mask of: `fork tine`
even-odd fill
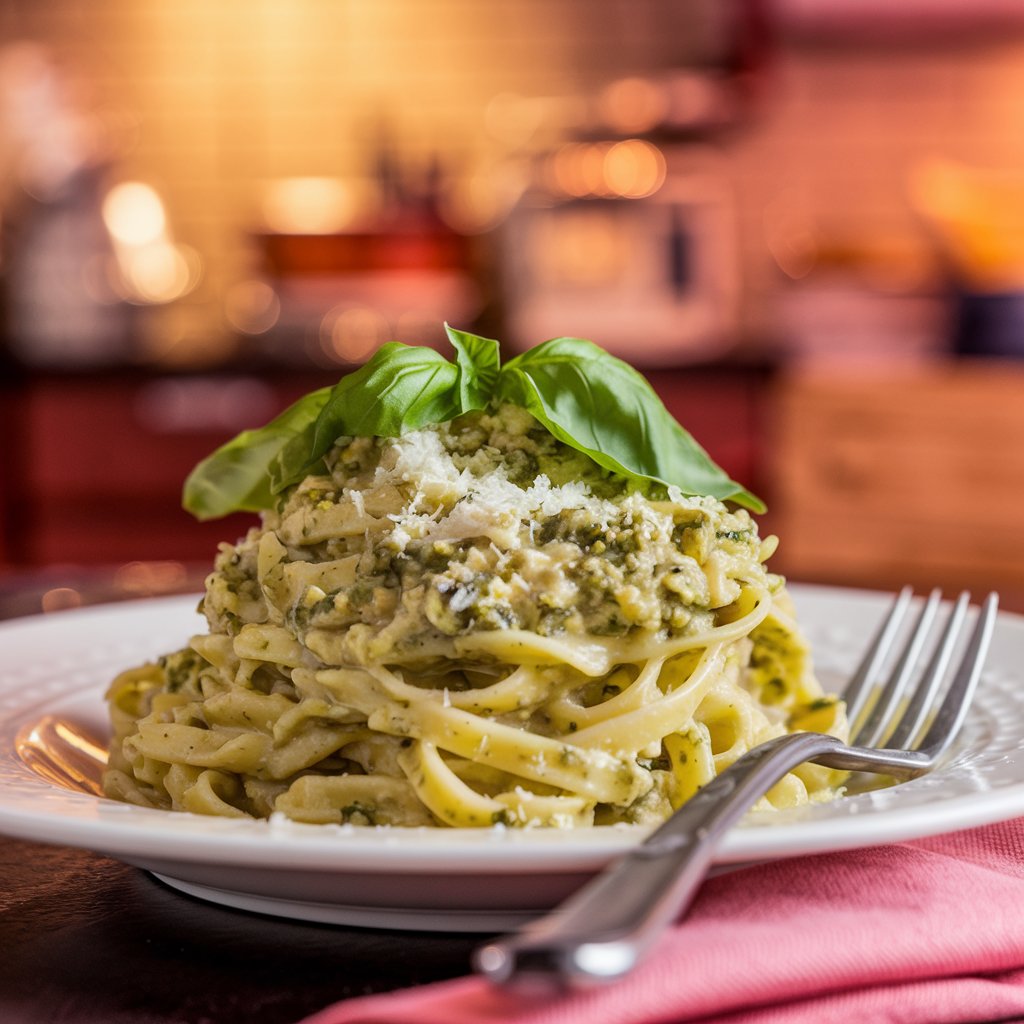
[[[921,744],[920,750],[932,758],[937,758],[948,746],[958,732],[963,722],[978,682],[993,632],[998,608],[998,595],[990,592],[980,611],[966,650],[947,693]]]
[[[909,683],[924,643],[930,630],[941,600],[941,591],[933,589],[924,605],[884,688],[864,721],[854,725],[852,742],[856,745],[873,747],[879,746],[889,726],[892,714]]]
[[[969,605],[970,595],[965,591],[960,594],[948,618],[938,645],[919,682],[913,697],[905,709],[897,727],[889,738],[887,745],[895,749],[911,747],[927,715],[934,706],[936,693],[945,675]]]
[[[861,662],[850,679],[843,693],[843,697],[847,705],[847,715],[850,722],[856,721],[862,711],[866,697],[870,691],[870,684],[888,653],[911,600],[913,592],[911,586],[904,586],[895,599],[885,619],[881,624],[866,651]]]
[[[854,748],[829,735],[810,731],[778,736],[750,750],[713,779],[640,844],[550,914],[514,935],[495,940],[475,953],[474,965],[494,982],[538,989],[540,984],[585,987],[613,980],[631,970],[664,928],[688,906],[707,871],[723,835],[770,786],[803,761],[851,771],[865,770],[907,780],[929,772],[960,728],[978,682],[995,626],[998,598],[994,592],[985,600],[952,681],[919,750]],[[967,613],[969,595],[963,592],[949,614],[941,637],[894,737],[912,738],[934,702],[937,681],[944,678]],[[909,600],[909,588],[904,589],[872,644],[847,696],[856,707],[863,703],[866,684],[884,658]],[[899,658],[895,679],[914,667],[940,599],[935,590],[919,616],[910,641]],[[886,704],[899,700],[883,694]]]

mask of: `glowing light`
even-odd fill
[[[277,293],[268,283],[255,279],[240,282],[230,287],[225,296],[225,316],[230,324],[243,333],[253,335],[264,333],[272,328],[277,322],[280,316],[281,306]]]
[[[115,573],[115,584],[128,593],[144,595],[165,592],[182,587],[187,582],[187,572],[184,565],[177,561],[157,561],[149,562],[133,561],[120,566]]]
[[[584,194],[596,195],[605,195],[607,191],[604,174],[605,157],[608,147],[604,144],[593,144],[583,146],[579,152],[579,179],[584,189]]]
[[[107,273],[105,282],[93,271],[96,289],[107,283],[114,294],[130,302],[153,304],[170,302],[181,297],[193,289],[201,276],[202,264],[198,253],[186,246],[175,244],[171,236],[163,201],[152,187],[141,182],[123,182],[110,189],[102,203],[102,216],[113,243],[116,265]]]
[[[666,164],[664,156],[659,149],[650,143],[639,139],[628,139],[614,145],[605,153],[602,170],[607,188],[614,194],[629,198],[639,198],[650,195],[659,189],[665,180]]]
[[[560,148],[554,156],[553,176],[559,188],[567,194],[578,197],[605,195],[603,164],[608,145],[601,143],[568,143]]]
[[[356,204],[352,192],[344,182],[331,178],[317,177],[286,178],[267,184],[263,199],[263,213],[267,226],[273,231],[285,234],[330,234],[343,229],[351,222]]]
[[[631,77],[618,80],[609,85],[603,92],[599,101],[600,111],[609,125],[625,133],[645,132],[657,125],[665,116],[667,111],[667,100],[663,89],[653,82],[642,78]]]
[[[389,331],[388,320],[380,313],[367,307],[336,307],[324,316],[320,330],[320,340],[323,351],[332,359],[344,362],[357,362],[368,358],[387,338]]]
[[[82,596],[79,591],[68,587],[58,587],[51,589],[44,593],[41,599],[41,606],[44,613],[51,613],[81,606],[83,602]]]
[[[439,214],[448,225],[460,233],[475,234],[491,230],[505,220],[528,187],[531,179],[529,164],[506,159],[499,164],[492,164],[477,169],[467,176],[451,181],[440,197]]]
[[[548,179],[557,190],[576,197],[602,197],[639,198],[651,195],[661,187],[666,177],[666,161],[661,151],[649,142],[634,138],[615,143],[570,143],[563,146],[555,153],[549,166]]]
[[[188,291],[192,277],[188,260],[180,249],[165,241],[161,241],[135,249],[120,268],[135,298],[139,301],[150,303],[164,303],[179,298]]]
[[[105,197],[102,206],[102,214],[105,225],[114,239],[124,245],[141,246],[160,240],[165,236],[167,224],[163,203],[153,187],[140,182],[124,182],[113,187]]]

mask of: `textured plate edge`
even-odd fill
[[[371,863],[379,870],[394,872],[447,873],[455,857],[463,868],[468,858],[482,858],[481,869],[523,874],[596,869],[640,839],[647,829],[635,828],[558,834],[542,844],[529,833],[479,839],[474,831],[471,842],[440,840],[429,849],[399,850],[403,840],[390,832],[382,843],[359,841],[360,850],[347,849],[344,864],[337,864],[339,836],[273,835],[273,826],[253,821],[256,835],[207,834],[209,829],[230,823],[202,819],[202,833],[185,835],[163,827],[157,835],[146,831],[146,821],[103,822],[99,813],[71,819],[33,811],[13,812],[3,806],[0,795],[0,832],[50,843],[80,846],[113,856],[141,855],[156,842],[166,843],[189,862],[228,864],[240,857],[277,855],[297,858],[296,867],[355,870]],[[851,819],[779,823],[781,827],[740,827],[729,834],[717,858],[721,864],[781,858],[908,840],[1003,820],[1024,811],[1024,790],[1012,789],[988,794],[992,799],[979,801],[976,795],[945,801],[940,815],[931,807],[901,812],[902,820],[894,825],[892,814],[875,812],[880,827],[873,830],[859,826],[872,816],[859,817],[856,829],[841,824]],[[202,623],[193,610],[199,595],[178,595],[170,597],[88,607],[48,616],[31,616],[0,623],[0,629],[48,629],[63,619],[83,628],[119,612],[147,616],[166,610],[186,621],[187,615]],[[795,584],[791,588],[798,607],[820,600],[831,602],[855,601],[872,610],[883,610],[891,596],[877,591]],[[1024,618],[1001,612],[1000,623],[1017,633],[1024,628]],[[826,836],[824,825],[851,831],[853,835]],[[138,810],[110,804],[120,812]],[[95,798],[80,798],[96,808]],[[456,838],[447,831],[442,836]]]
[[[543,914],[544,908],[511,912],[457,909],[410,909],[313,902],[250,894],[186,881],[155,871],[148,871],[155,879],[172,889],[199,900],[242,911],[292,920],[365,929],[410,931],[448,934],[497,932],[514,929]]]

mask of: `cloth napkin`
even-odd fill
[[[887,1022],[934,1024],[1024,1020],[1024,823],[1024,818],[924,840],[774,862],[723,874],[707,881],[687,917],[663,937],[653,955],[623,981],[594,991],[551,998],[526,998],[497,991],[481,978],[467,977],[398,992],[347,1000],[306,1019],[305,1024],[660,1024],[713,1021],[728,1024],[869,1024]]]

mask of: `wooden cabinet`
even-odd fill
[[[1019,523],[1024,502],[1024,366],[1000,362],[988,364],[961,363],[873,373],[842,370],[768,372],[751,368],[697,368],[655,371],[648,375],[668,406],[728,472],[768,500],[760,528],[782,538],[772,566],[792,579],[874,587],[896,586],[997,587],[1024,604],[1024,554]],[[321,373],[264,372],[159,377],[147,374],[34,377],[4,391],[0,408],[5,444],[0,450],[1,566],[108,565],[168,559],[208,566],[220,541],[236,539],[256,519],[248,515],[199,524],[179,507],[182,481],[195,463],[238,430],[264,422],[302,393],[331,381]]]
[[[277,380],[265,375],[229,374],[157,377],[139,374],[31,377],[6,391],[3,418],[12,449],[3,470],[2,497],[6,562],[15,566],[115,564],[133,560],[173,559],[210,563],[219,541],[237,537],[256,519],[243,515],[201,524],[180,508],[181,485],[194,464],[229,437],[247,427],[260,425],[299,395],[325,381],[291,374]]]
[[[794,580],[879,588],[899,586],[999,589],[1008,607],[1024,608],[1024,553],[1020,523],[1024,501],[1024,364],[994,362],[938,365],[882,373],[832,369],[770,372],[750,367],[708,367],[655,371],[647,374],[669,408],[732,476],[760,494],[770,505],[760,529],[782,539],[771,566]],[[130,562],[182,561],[196,574],[210,564],[219,542],[240,536],[256,517],[243,515],[200,524],[179,507],[182,481],[195,463],[240,429],[263,423],[302,393],[332,381],[334,374],[262,371],[161,377],[143,373],[82,376],[37,376],[0,389],[0,568],[122,566]]]
[[[1024,366],[995,360],[990,363],[953,363],[880,373],[836,369],[785,373],[776,383],[769,422],[774,526],[782,539],[775,563],[792,578],[853,585],[893,587],[905,582],[926,586],[1001,588],[1012,598],[1024,593],[1024,546],[1021,542],[1021,519],[1024,506]]]
[[[337,372],[265,371],[173,376],[135,374],[31,376],[6,389],[0,414],[7,437],[6,461],[0,468],[0,517],[5,548],[0,549],[0,565],[28,567],[54,564],[115,565],[134,560],[176,560],[209,565],[219,542],[240,536],[256,517],[242,515],[200,524],[180,508],[181,485],[193,465],[237,431],[264,423],[301,394],[337,380]],[[762,370],[697,368],[659,371],[649,375],[668,405],[731,474],[756,489],[759,400],[764,391]]]

